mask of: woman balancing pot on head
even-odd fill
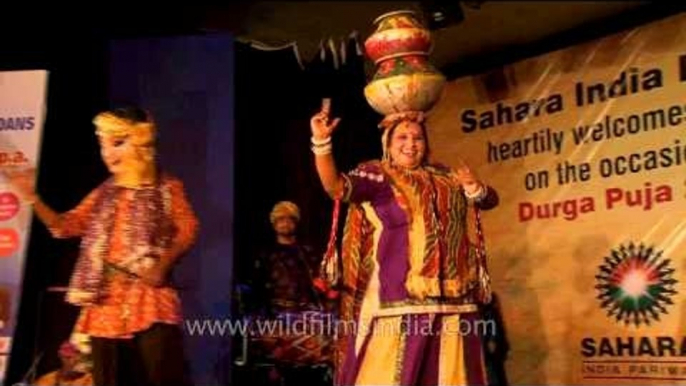
[[[435,385],[486,384],[480,336],[460,334],[460,325],[478,319],[477,303],[483,301],[479,257],[467,234],[467,210],[469,204],[481,209],[494,208],[498,202],[496,192],[477,178],[466,165],[454,169],[429,162],[429,149],[423,112],[406,112],[389,115],[382,123],[383,159],[360,164],[348,173],[339,173],[333,157],[331,135],[341,119],[331,119],[328,105],[311,118],[312,145],[317,171],[323,186],[330,197],[350,203],[342,244],[342,270],[341,319],[344,326],[355,325],[354,329],[340,331],[336,383],[340,385]]]
[[[187,198],[181,181],[167,173],[161,172],[155,161],[156,124],[148,113],[138,108],[122,108],[98,114],[94,120],[103,160],[112,176],[90,193],[73,209],[64,213],[56,213],[34,192],[35,173],[31,171],[5,174],[26,201],[32,202],[35,213],[56,238],[81,237],[81,251],[71,278],[66,300],[82,308],[74,332],[90,336],[94,384],[105,386],[127,384],[166,385],[189,385],[185,370],[180,326],[181,318],[181,304],[177,292],[167,284],[166,278],[178,260],[194,244],[199,223]],[[121,362],[122,353],[137,362]]]

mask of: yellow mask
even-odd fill
[[[115,184],[127,187],[135,188],[154,183],[156,178],[155,155],[155,142],[156,128],[153,122],[134,122],[117,116],[109,112],[105,112],[97,115],[93,121],[101,146],[101,154],[105,163],[110,171],[114,176]]]

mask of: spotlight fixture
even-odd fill
[[[423,11],[427,26],[431,30],[438,30],[453,25],[458,24],[464,20],[464,15],[459,1],[451,0],[423,0],[419,2]]]

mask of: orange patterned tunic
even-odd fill
[[[181,319],[181,303],[176,290],[168,286],[155,287],[145,283],[135,276],[117,269],[105,269],[103,274],[102,295],[97,302],[83,306],[75,328],[76,332],[96,337],[125,339],[132,338],[134,333],[145,330],[156,323],[179,324]],[[136,193],[134,189],[117,187],[112,194],[113,217],[111,227],[102,256],[104,266],[130,267],[130,263],[137,256],[130,256],[131,247],[125,244],[131,239],[126,235],[131,233],[135,206],[130,203]],[[168,215],[172,228],[171,242],[161,253],[181,254],[191,247],[197,235],[198,221],[187,198],[181,181],[168,175],[162,175],[159,186],[165,186],[168,191],[169,211]],[[74,209],[60,215],[60,220],[48,227],[52,234],[57,238],[82,237],[91,229],[93,221],[99,221],[98,211],[102,211],[102,205],[98,205],[98,199],[106,188],[104,184],[94,190]]]

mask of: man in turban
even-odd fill
[[[270,221],[275,234],[275,242],[264,250],[255,262],[256,276],[253,285],[254,289],[258,295],[260,303],[268,314],[283,312],[296,312],[319,309],[319,298],[313,286],[313,279],[317,274],[320,258],[309,245],[305,245],[299,242],[297,235],[297,231],[300,218],[300,210],[295,203],[288,201],[281,201],[274,206],[270,214]]]
[[[270,379],[283,385],[326,384],[327,365],[331,360],[331,339],[326,328],[330,315],[325,312],[334,305],[315,289],[313,282],[318,274],[321,255],[316,253],[312,247],[303,243],[298,239],[297,232],[301,217],[299,208],[295,203],[288,201],[281,201],[274,206],[269,217],[275,236],[274,242],[262,251],[254,262],[254,272],[251,285],[257,303],[258,311],[281,327],[272,332],[267,331],[259,338],[255,353],[257,357],[265,357],[274,364],[269,375]]]

